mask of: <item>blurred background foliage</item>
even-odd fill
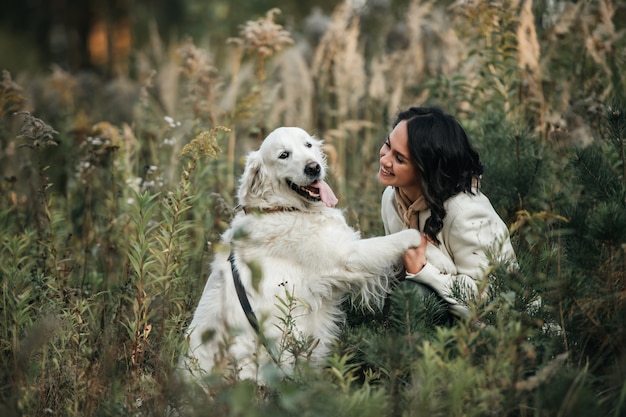
[[[281,2],[262,0],[206,1],[182,0],[62,0],[58,1],[42,0],[30,0],[4,4],[1,21],[0,43],[4,52],[4,68],[14,73],[24,71],[47,72],[51,62],[69,71],[92,69],[105,76],[126,75],[131,71],[132,50],[141,49],[150,44],[152,36],[157,36],[165,43],[178,41],[185,36],[190,36],[203,43],[222,46],[227,38],[236,35],[239,26],[251,18],[262,15],[273,7],[278,7],[283,11],[282,23],[288,20],[291,25],[301,25],[314,9],[329,14],[340,2],[336,0]]]
[[[626,415],[626,120],[626,5],[624,0],[581,0],[439,1],[416,0],[272,1],[25,0],[3,4],[0,16],[0,276],[0,415],[310,415],[551,416]],[[397,290],[390,298],[394,313],[384,316],[350,309],[346,330],[324,370],[301,369],[293,380],[272,380],[264,387],[207,376],[211,397],[178,380],[175,369],[185,346],[184,333],[208,275],[209,262],[237,204],[233,197],[245,154],[276,126],[297,125],[324,139],[330,167],[329,179],[350,224],[367,237],[384,233],[379,215],[381,187],[377,184],[378,150],[394,113],[408,105],[435,104],[456,115],[468,131],[486,166],[482,187],[510,228],[520,266],[514,273],[494,263],[489,297],[472,304],[473,318],[450,327],[436,325],[440,307],[434,302],[406,303],[410,289]]]

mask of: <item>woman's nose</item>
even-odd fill
[[[386,152],[384,148],[381,148],[379,153],[380,163],[384,165],[387,165],[388,161],[388,152]]]

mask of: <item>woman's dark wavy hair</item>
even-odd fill
[[[431,217],[426,221],[424,233],[435,242],[440,243],[436,236],[443,226],[443,220],[446,215],[443,203],[449,198],[462,192],[472,193],[472,185],[483,173],[483,166],[478,153],[470,144],[468,136],[458,121],[452,116],[435,107],[411,107],[396,116],[394,127],[402,121],[407,120],[408,142],[409,150],[420,174],[421,188],[426,204],[431,210]]]

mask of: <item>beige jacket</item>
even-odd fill
[[[440,295],[451,304],[452,309],[465,316],[469,316],[469,310],[455,296],[462,294],[464,298],[477,297],[479,285],[485,277],[486,271],[490,264],[503,261],[515,262],[515,254],[510,241],[508,229],[491,204],[487,197],[475,188],[475,194],[461,193],[447,200],[444,204],[446,215],[443,221],[443,227],[438,236],[441,245],[436,246],[429,242],[426,251],[426,265],[418,274],[407,274],[406,278],[428,286]],[[399,215],[393,187],[387,187],[382,195],[381,212],[386,234],[394,233],[406,228]],[[430,208],[420,213],[419,220],[419,229],[423,230],[426,219],[430,217]]]

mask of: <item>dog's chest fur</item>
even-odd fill
[[[231,243],[240,269],[242,282],[246,288],[254,287],[251,271],[261,271],[262,276],[257,277],[257,291],[248,291],[250,301],[257,314],[275,316],[279,313],[276,303],[280,303],[279,298],[285,299],[288,294],[295,299],[295,309],[291,312],[298,328],[318,339],[329,340],[337,336],[342,315],[339,306],[346,292],[338,289],[333,276],[342,273],[336,269],[341,264],[339,242],[358,240],[359,234],[349,228],[339,210],[326,208],[317,212],[282,212],[240,215],[236,217],[229,232],[224,238]]]
[[[328,268],[338,264],[334,259],[338,254],[337,243],[358,240],[359,234],[349,227],[338,209],[325,209],[314,212],[292,212],[288,211],[264,214],[251,214],[238,216],[234,219],[229,234],[224,236],[225,240],[229,241],[237,254],[249,259],[244,260],[273,257],[297,264],[299,271],[310,271],[314,273],[333,273]]]

